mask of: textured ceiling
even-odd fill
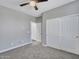
[[[20,7],[19,4],[22,4],[20,3],[31,1],[29,0],[0,0],[0,5],[10,8],[15,10],[20,11],[27,14],[37,17],[39,16],[44,12],[49,10],[63,5],[69,3],[73,1],[76,1],[74,0],[48,0],[48,2],[38,3],[37,5],[39,9],[38,11],[35,11],[33,7],[29,6]]]

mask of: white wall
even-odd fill
[[[3,52],[12,48],[14,48],[21,45],[26,44],[28,44],[32,42],[31,37],[30,25],[30,21],[34,18],[32,17],[31,17],[28,15],[21,13],[17,11],[12,10],[4,7],[0,6],[0,52]]]
[[[66,5],[53,9],[52,9],[48,11],[43,14],[43,18],[46,20],[54,18],[60,17],[68,15],[77,14],[79,13],[79,0],[76,1],[72,3],[70,3]]]

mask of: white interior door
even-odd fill
[[[36,29],[37,33],[36,31],[37,35],[37,40],[41,42],[41,23],[36,23],[36,27],[37,31]]]
[[[31,22],[31,38],[32,40],[41,41],[41,23],[39,23]]]
[[[36,23],[35,22],[31,22],[31,38],[32,40],[36,40]]]
[[[60,48],[60,42],[61,44],[60,40],[60,36],[59,38],[60,34],[60,21],[59,20],[61,19],[58,18],[56,19],[47,20],[46,25],[46,35],[47,45],[50,46],[51,46],[55,48]]]

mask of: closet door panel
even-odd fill
[[[55,19],[47,20],[46,25],[46,35],[47,45],[50,46],[57,48],[58,48],[62,47],[60,45],[61,41],[60,43],[60,18]]]
[[[62,48],[68,50],[68,51],[75,50],[75,44],[76,42],[73,37],[75,31],[74,28],[74,21],[73,17],[69,16],[71,17],[65,17],[61,18],[61,30],[62,36],[61,37],[62,41],[61,39],[62,47]]]

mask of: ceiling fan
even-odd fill
[[[41,2],[45,2],[49,0],[30,0],[32,1],[25,3],[19,5],[22,6],[29,5],[34,7],[36,11],[37,9],[38,11],[38,8],[36,4]]]

